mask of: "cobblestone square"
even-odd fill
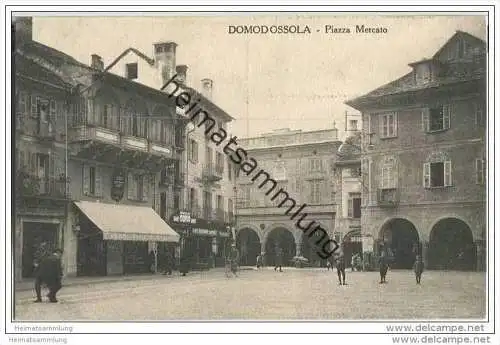
[[[161,276],[147,280],[106,283],[83,286],[68,286],[60,291],[58,304],[33,304],[33,291],[24,291],[16,294],[16,320],[156,320],[269,320],[273,319],[286,320],[412,319],[428,320],[439,319],[476,319],[486,317],[486,274],[476,272],[430,271],[424,272],[421,285],[416,285],[413,272],[405,270],[388,271],[388,284],[379,284],[378,272],[347,272],[347,286],[338,286],[336,273],[325,269],[285,269],[280,273],[267,268],[263,270],[241,271],[238,278],[226,278],[223,272],[217,270],[199,273],[190,273],[185,277],[175,276],[171,277]]]

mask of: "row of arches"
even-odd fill
[[[476,268],[478,254],[471,230],[467,224],[458,218],[449,218],[443,219],[436,223],[431,230],[428,243],[422,241],[414,224],[405,219],[395,218],[385,223],[380,230],[376,240],[374,249],[377,254],[384,251],[393,258],[392,267],[396,269],[411,269],[417,255],[422,255],[427,263],[427,267],[431,269],[472,270]],[[263,246],[257,232],[247,226],[238,232],[236,240],[241,256],[241,265],[255,265],[257,255],[265,250],[267,265],[273,265],[278,247],[283,251],[283,262],[289,265],[292,258],[296,255],[301,255],[307,258],[313,265],[326,263],[316,253],[308,237],[303,234],[302,241],[298,247],[291,230],[282,227],[273,229],[268,235]],[[353,243],[344,237],[342,245],[348,263],[353,254],[361,253],[361,243]]]

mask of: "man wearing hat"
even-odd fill
[[[62,285],[61,283],[63,274],[61,258],[62,253],[62,249],[55,249],[51,255],[44,258],[41,262],[39,268],[39,275],[41,282],[45,283],[49,290],[48,297],[50,302],[54,303],[58,302],[56,296],[57,292],[61,289]],[[37,296],[37,302],[39,298],[41,302],[40,296]]]

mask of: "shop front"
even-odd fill
[[[189,212],[180,212],[178,215],[174,215],[171,219],[170,225],[181,237],[180,256],[189,261],[192,269],[200,269],[218,267],[224,266],[224,260],[230,241],[230,227],[228,224],[192,217]]]
[[[110,204],[95,202],[81,201],[75,203],[76,207],[73,211],[75,216],[74,229],[77,233],[78,240],[77,255],[77,276],[95,276],[131,274],[154,272],[158,270],[158,248],[179,243],[179,235],[165,222],[159,216],[152,208],[148,207],[127,205]]]

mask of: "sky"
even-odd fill
[[[91,53],[103,57],[105,67],[126,48],[133,47],[152,57],[153,42],[172,40],[178,44],[176,63],[188,65],[187,81],[190,86],[200,89],[202,78],[211,78],[213,82],[213,101],[235,119],[229,126],[231,133],[240,137],[252,137],[278,129],[287,128],[306,131],[333,128],[334,122],[342,138],[345,124],[345,112],[356,115],[357,111],[344,104],[346,100],[362,95],[407,73],[412,69],[407,64],[433,55],[459,29],[486,40],[486,17],[477,15],[447,16],[442,15],[406,16],[371,14],[312,13],[252,14],[191,14],[169,13],[157,16],[33,17],[33,38],[68,54],[89,65]],[[302,31],[308,26],[312,34],[229,34],[229,25],[299,25]],[[367,27],[384,27],[388,32],[381,34],[355,33],[355,26],[363,24]],[[340,28],[349,28],[351,33],[325,33],[325,25]]]

